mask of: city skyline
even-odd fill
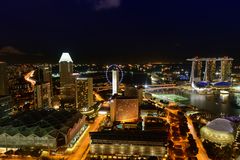
[[[155,0],[74,0],[63,1],[55,0],[23,0],[0,1],[0,159],[38,160],[111,160],[115,159],[122,160],[231,160],[240,159],[240,41],[239,2],[234,2],[178,0],[165,1]]]
[[[168,2],[153,1],[149,2],[143,0],[139,1],[135,0],[130,1],[124,0],[102,0],[101,2],[97,0],[73,0],[66,2],[51,2],[47,1],[35,2],[30,1],[20,2],[14,0],[10,2],[1,2],[0,9],[0,17],[3,22],[0,28],[0,49],[7,46],[11,46],[20,52],[6,56],[6,54],[1,52],[0,57],[1,61],[9,61],[9,63],[15,63],[15,54],[17,54],[19,60],[37,63],[39,61],[43,61],[51,63],[56,63],[56,57],[59,57],[59,53],[66,52],[70,52],[77,63],[120,63],[124,62],[129,63],[169,61],[174,61],[178,60],[183,61],[187,58],[196,56],[203,57],[210,57],[227,56],[232,57],[238,61],[237,56],[240,51],[238,46],[240,33],[238,29],[240,24],[236,19],[238,19],[239,11],[237,7],[240,2],[193,2],[189,1],[181,2],[176,1]],[[26,55],[28,59],[24,58]]]

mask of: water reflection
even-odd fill
[[[200,95],[196,93],[192,92],[188,94],[189,101],[188,103],[193,105],[197,107],[201,110],[204,110],[209,112],[214,113],[218,115],[222,114],[229,115],[240,115],[240,93],[228,94],[220,94],[204,95]]]
[[[240,93],[234,93],[234,94],[236,105],[240,107]]]

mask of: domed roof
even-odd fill
[[[234,129],[233,128],[231,123],[232,122],[226,119],[220,118],[216,118],[218,119],[215,119],[207,124],[206,126],[210,128],[211,129],[219,131],[229,132],[232,133]]]
[[[205,139],[210,141],[214,143],[220,144],[223,146],[230,144],[231,145],[234,141],[234,137],[233,132],[234,130],[232,125],[230,121],[226,119],[218,118],[210,122],[205,126],[201,128],[200,132],[202,140],[203,139]]]

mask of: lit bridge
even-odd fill
[[[166,89],[173,89],[177,88],[176,84],[158,84],[156,85],[149,85],[145,86],[144,91],[152,91]]]
[[[151,91],[165,89],[172,89],[177,88],[176,84],[156,84],[152,85],[144,85],[143,88],[144,86],[144,91]],[[97,91],[96,92],[108,90],[111,90],[112,86],[110,85],[108,86],[103,86],[95,87],[93,88]],[[121,84],[119,88],[121,89],[124,89],[124,86],[122,85]]]

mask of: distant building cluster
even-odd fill
[[[7,149],[37,148],[50,151],[67,150],[75,145],[79,138],[89,126],[94,129],[87,140],[90,144],[88,158],[129,159],[151,159],[152,157],[166,159],[173,155],[177,158],[197,157],[199,147],[191,127],[191,120],[184,114],[190,107],[177,105],[176,96],[154,96],[155,92],[169,93],[174,92],[176,88],[191,91],[188,81],[192,82],[192,87],[201,90],[207,89],[208,95],[212,86],[221,93],[229,94],[229,92],[221,89],[228,89],[231,84],[232,66],[233,59],[228,57],[216,58],[199,58],[187,59],[192,62],[191,73],[188,66],[173,64],[153,64],[101,65],[91,64],[75,65],[69,53],[63,52],[57,65],[43,64],[34,65],[28,64],[7,66],[6,62],[0,62],[0,147]],[[235,143],[235,128],[229,120],[219,118],[198,129],[202,141],[205,146],[211,146],[213,152],[216,148],[229,147]],[[134,77],[134,70],[141,74]],[[122,77],[126,73],[127,81]],[[94,119],[101,114],[106,115]]]
[[[63,53],[59,61],[60,84],[60,95],[62,100],[68,103],[76,104],[74,106],[74,107],[80,110],[91,107],[93,104],[93,82],[92,78],[82,77],[78,76],[80,75],[73,72],[73,62],[69,54],[70,53]]]

